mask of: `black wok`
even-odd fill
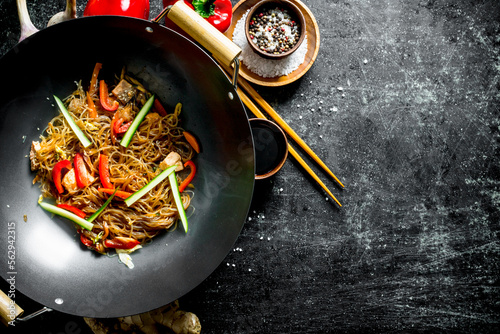
[[[230,251],[241,230],[250,205],[254,182],[254,154],[251,134],[246,114],[233,86],[216,62],[201,48],[180,35],[155,23],[124,17],[88,17],[65,22],[45,29],[25,40],[0,59],[2,82],[0,102],[0,218],[0,275],[11,284],[13,276],[16,290],[49,308],[74,315],[90,317],[115,317],[141,313],[164,305],[187,293],[210,275]],[[183,102],[182,126],[198,136],[203,149],[196,159],[198,170],[194,183],[196,189],[192,204],[196,211],[189,219],[189,230],[187,235],[180,229],[157,236],[152,243],[132,255],[135,269],[129,269],[114,257],[102,256],[88,250],[80,243],[75,228],[71,222],[44,212],[36,203],[40,194],[38,186],[31,183],[35,175],[30,170],[28,155],[31,141],[37,139],[50,119],[58,113],[51,96],[65,97],[70,94],[79,80],[86,86],[96,61],[103,64],[102,76],[109,78],[124,66],[160,97],[167,109],[172,110],[177,102]]]

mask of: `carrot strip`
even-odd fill
[[[97,111],[93,100],[91,97],[90,93],[87,90],[87,95],[86,93],[87,98],[87,102],[90,109],[89,116],[92,118],[97,118]]]
[[[97,90],[97,82],[98,74],[102,67],[102,64],[100,63],[96,63],[96,64],[93,71],[90,83],[89,92],[91,96],[95,94]]]
[[[132,193],[124,191],[116,190],[116,194],[114,189],[104,188],[98,188],[98,191],[103,192],[108,194],[112,194],[115,193],[115,196],[125,199],[132,195]]]
[[[196,153],[200,153],[200,146],[196,138],[190,133],[186,131],[184,131],[183,134],[186,139],[191,146],[195,151]]]

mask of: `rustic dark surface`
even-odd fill
[[[312,163],[313,167],[344,206],[338,208],[291,157],[275,178],[257,182],[251,212],[234,249],[208,279],[180,300],[181,307],[199,315],[205,333],[330,333],[353,332],[428,333],[500,333],[500,109],[500,5],[499,1],[409,0],[303,0],[315,16],[321,32],[321,46],[317,60],[307,74],[297,82],[281,88],[256,88],[318,154],[347,187],[343,191]],[[90,333],[81,318],[51,312],[6,332],[59,333]],[[1,55],[13,47],[20,36],[15,1],[0,1]],[[46,25],[49,17],[64,8],[64,1],[27,1],[34,24],[40,28]],[[20,296],[17,301],[28,313],[38,310],[39,305]],[[152,1],[152,14],[157,12],[161,1]],[[79,15],[84,5],[80,0]]]

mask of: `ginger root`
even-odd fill
[[[85,318],[86,322],[95,334],[128,333],[133,333],[156,334],[165,333],[165,329],[170,329],[173,334],[201,334],[201,325],[197,316],[193,313],[180,310],[178,301],[175,301],[170,304],[154,310],[136,315],[118,318],[114,322],[114,324],[110,324],[108,319],[107,324],[97,319],[89,318]]]

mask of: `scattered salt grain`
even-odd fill
[[[301,44],[294,53],[281,59],[266,59],[256,54],[251,48],[246,38],[245,31],[245,23],[249,10],[236,23],[232,38],[232,41],[242,49],[242,52],[239,58],[242,63],[251,71],[264,78],[272,78],[287,75],[295,70],[304,62],[307,51],[307,35]]]
[[[365,58],[363,61],[364,64],[367,64],[368,62],[367,58],[366,60]]]
[[[343,87],[339,87],[341,86],[337,87],[338,92],[339,91],[343,91]]]
[[[299,119],[302,119],[302,116],[300,114]]]
[[[334,108],[333,106],[330,110],[333,112],[339,111],[338,110],[338,108],[334,106]]]
[[[321,126],[322,123],[320,122],[316,123],[319,125],[317,126]]]

